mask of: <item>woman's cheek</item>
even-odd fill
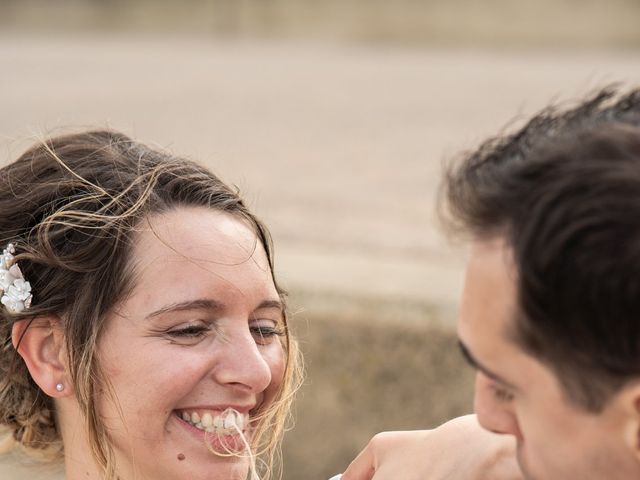
[[[268,397],[273,396],[283,382],[286,368],[286,352],[279,341],[267,346],[265,353],[265,360],[268,364],[271,372],[271,382],[268,388]]]

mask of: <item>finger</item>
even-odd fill
[[[371,447],[369,444],[351,463],[342,476],[342,480],[371,480],[375,472],[375,456]]]

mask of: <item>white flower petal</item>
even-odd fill
[[[5,290],[11,285],[12,285],[15,279],[7,270],[0,270],[0,289]]]
[[[17,263],[13,263],[15,250],[13,244],[9,244],[0,257],[0,289],[3,293],[0,299],[0,302],[11,312],[18,313],[30,307],[32,299],[30,282],[24,280],[24,277]]]
[[[9,273],[15,277],[21,279],[23,279],[24,278],[22,273],[18,265],[19,264],[13,264],[9,269]]]

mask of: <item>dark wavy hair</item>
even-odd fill
[[[454,229],[469,232],[477,239],[504,236],[513,251],[517,273],[517,312],[512,333],[516,341],[528,352],[550,365],[562,384],[568,398],[588,411],[599,412],[611,396],[630,380],[640,376],[640,89],[622,92],[617,87],[607,87],[572,108],[547,108],[514,133],[490,139],[473,152],[466,153],[447,173],[441,194],[445,219]]]

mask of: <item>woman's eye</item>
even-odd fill
[[[209,328],[203,325],[192,325],[172,330],[168,331],[167,334],[172,337],[177,338],[198,338],[205,335]]]
[[[257,344],[265,345],[270,343],[276,338],[284,335],[283,329],[277,326],[269,325],[258,325],[254,326],[250,326],[250,330],[255,339]]]

